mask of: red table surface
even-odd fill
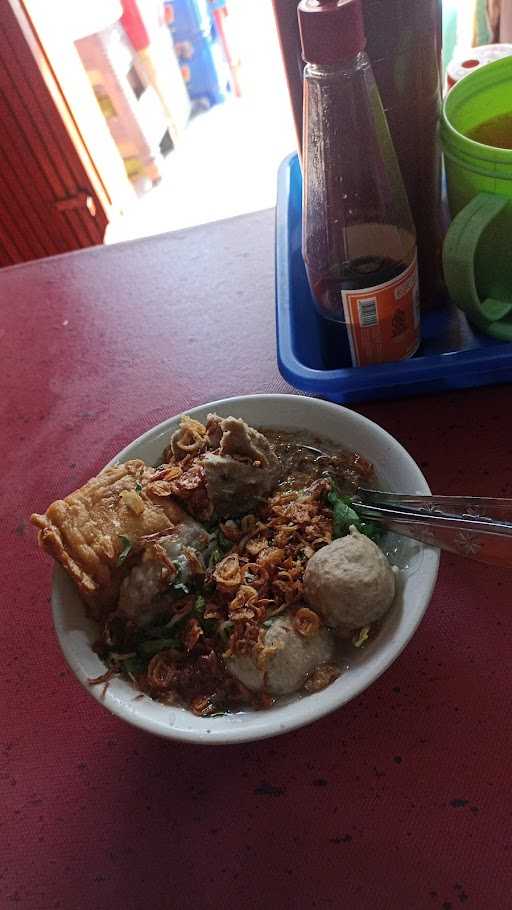
[[[217,748],[183,745],[154,738],[115,719],[88,695],[67,668],[54,635],[49,603],[52,565],[37,549],[27,516],[82,483],[132,438],[168,416],[211,399],[242,393],[288,391],[276,367],[273,301],[273,212],[266,212],[181,233],[68,255],[7,269],[0,272],[2,407],[2,541],[4,592],[1,609],[1,787],[0,907],[42,908],[237,907],[325,908],[511,908],[511,729],[510,573],[445,555],[431,606],[410,646],[376,684],[341,710],[303,730],[255,744]],[[512,496],[511,390],[503,387],[364,406],[361,410],[397,437],[420,463],[434,491]]]

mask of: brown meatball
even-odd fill
[[[331,633],[322,626],[316,635],[306,638],[300,635],[295,629],[291,616],[284,614],[273,621],[265,635],[265,646],[268,650],[268,656],[263,668],[257,665],[255,658],[249,655],[235,655],[227,659],[226,663],[231,674],[250,690],[259,692],[265,686],[266,691],[275,696],[290,694],[302,688],[308,676],[319,666],[332,658],[333,650],[333,641]]]
[[[375,543],[351,526],[349,535],[338,539],[316,552],[308,562],[304,576],[304,593],[309,606],[322,616],[326,624],[342,635],[346,635],[381,618],[391,606],[396,593],[396,575],[385,556]]]

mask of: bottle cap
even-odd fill
[[[301,0],[298,7],[298,16],[303,58],[306,62],[321,65],[335,64],[343,60],[352,59],[366,47],[366,39],[360,0]]]

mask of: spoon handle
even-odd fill
[[[432,546],[484,563],[512,569],[512,500],[471,497],[412,496],[360,490],[354,502],[357,511],[366,518],[382,523],[398,534],[418,540]]]
[[[512,499],[506,498],[464,496],[418,495],[398,493],[389,493],[381,491],[359,488],[357,492],[357,499],[369,505],[382,506],[395,506],[399,508],[412,509],[429,514],[457,516],[469,519],[478,519],[488,522],[497,521],[512,522]]]

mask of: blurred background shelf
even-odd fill
[[[279,162],[297,146],[273,7],[290,22],[290,34],[296,17],[296,0],[50,0],[6,0],[4,20],[0,23],[4,134],[1,148],[8,170],[2,199],[5,225],[0,232],[0,266],[93,243],[112,242],[185,227],[275,205],[275,181]],[[473,44],[512,40],[512,0],[443,0],[443,56],[445,67],[455,54],[465,53]],[[283,42],[283,48],[293,56],[297,49]],[[294,59],[295,69],[300,73],[300,59]]]

